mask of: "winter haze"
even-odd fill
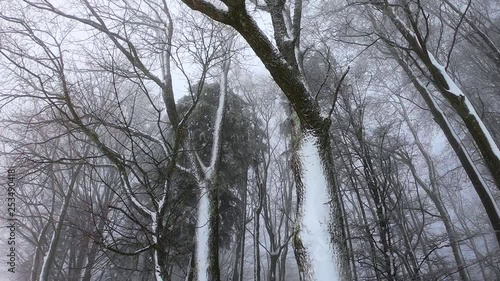
[[[342,0],[73,0],[0,0],[0,226],[0,280],[16,281],[250,281],[439,280],[462,281],[500,280],[500,4],[494,0]]]

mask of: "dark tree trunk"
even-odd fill
[[[500,245],[500,215],[497,211],[496,204],[489,191],[487,186],[478,169],[473,162],[468,153],[454,132],[447,118],[437,104],[429,91],[417,78],[407,64],[404,63],[394,50],[392,52],[393,56],[408,75],[413,84],[427,105],[435,121],[441,129],[450,145],[459,159],[473,186],[480,199],[495,233],[497,241]]]

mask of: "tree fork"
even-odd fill
[[[300,122],[300,135],[314,138],[314,145],[319,155],[322,173],[327,183],[326,187],[331,198],[331,211],[335,219],[330,233],[331,241],[337,251],[332,258],[337,258],[340,266],[340,272],[336,273],[341,280],[349,279],[349,264],[345,252],[346,242],[342,235],[342,214],[339,202],[339,192],[335,184],[333,161],[329,133],[330,119],[321,117],[319,107],[312,97],[299,70],[290,65],[262,32],[254,20],[248,15],[243,1],[224,1],[229,11],[220,10],[210,3],[200,0],[181,0],[189,7],[204,14],[212,19],[233,27],[246,41],[263,63],[285,95],[293,108]],[[300,174],[296,174],[297,190],[300,190]],[[301,251],[301,241],[294,239],[297,250]],[[300,280],[311,280],[304,277]]]

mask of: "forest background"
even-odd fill
[[[2,242],[2,273],[10,280],[215,280],[500,280],[500,75],[500,4],[493,0],[381,0],[377,1],[275,0],[185,0],[99,1],[0,0],[0,106],[2,185],[7,187],[7,169],[15,169],[16,274],[7,271],[8,240]],[[9,191],[2,187],[2,216],[8,220]],[[2,238],[7,240],[9,232],[3,227]]]

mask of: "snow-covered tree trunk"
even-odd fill
[[[242,214],[240,218],[240,222],[235,237],[235,242],[237,243],[233,266],[232,281],[243,281],[244,266],[245,242],[247,211],[247,201],[248,179],[248,166],[244,172],[243,180],[244,179],[243,195],[242,204],[243,202]]]
[[[201,186],[200,192],[201,192],[200,198],[198,204],[198,210],[196,232],[196,254],[195,252],[196,262],[195,266],[196,268],[196,277],[198,281],[205,281],[209,280],[208,274],[209,264],[209,253],[210,243],[209,239],[210,233],[209,229],[210,223],[209,197],[208,192],[206,186]]]
[[[405,14],[408,16],[413,28],[408,27],[396,13],[387,1],[377,1],[374,5],[386,16],[387,16],[407,42],[409,48],[416,54],[432,77],[432,81],[441,94],[449,103],[461,118],[483,157],[485,166],[487,167],[496,186],[500,191],[500,150],[483,122],[465,93],[457,85],[447,72],[445,67],[441,64],[438,61],[426,46],[426,40],[418,28],[408,7],[403,7]]]
[[[486,213],[495,232],[497,241],[500,245],[500,211],[489,188],[469,154],[459,138],[455,133],[448,118],[439,106],[437,102],[423,82],[419,80],[411,68],[400,58],[395,50],[391,49],[392,56],[399,64],[407,74],[413,84],[425,102],[436,122],[443,132],[448,142],[454,151],[468,176],[485,209]]]
[[[299,135],[300,145],[296,166],[297,196],[303,198],[303,203],[299,203],[300,220],[294,241],[296,255],[300,264],[301,280],[346,280],[350,278],[343,227],[342,216],[339,200],[339,192],[335,184],[334,170],[329,131],[330,119],[321,115],[320,108],[306,84],[301,67],[301,55],[299,50],[302,8],[302,0],[294,1],[293,15],[291,16],[283,1],[270,3],[262,9],[269,11],[272,19],[276,48],[270,41],[247,11],[245,1],[222,1],[228,10],[219,9],[209,2],[201,0],[181,0],[192,9],[199,11],[215,20],[233,27],[246,41],[260,59],[287,98],[298,117],[300,125]],[[311,204],[318,194],[328,195],[324,204]],[[308,221],[316,213],[320,218]],[[324,255],[320,257],[312,256],[317,252]],[[327,279],[313,279],[320,276]]]
[[[159,221],[159,214],[151,211],[151,218],[152,222],[151,226],[152,232],[153,247],[154,275],[156,281],[163,281],[164,279],[165,270],[163,270],[164,265],[163,260],[163,250],[161,244],[159,243],[159,239],[161,236],[162,230],[162,224],[160,219]]]
[[[222,130],[227,101],[228,87],[228,74],[231,62],[231,52],[233,45],[232,37],[227,43],[219,82],[220,86],[219,98],[212,138],[212,146],[210,162],[208,166],[204,165],[199,157],[196,157],[200,171],[198,180],[200,184],[200,199],[198,205],[198,209],[196,235],[196,277],[198,281],[220,281],[219,259],[218,254],[219,249],[218,244],[219,214],[218,207],[219,203],[218,194],[218,184],[217,179],[221,152],[222,140]]]
[[[339,206],[338,201],[332,197],[331,180],[326,170],[334,168],[326,164],[322,156],[320,139],[311,133],[304,133],[299,140],[299,147],[294,160],[298,206],[296,232],[294,238],[295,255],[299,266],[300,280],[327,280],[338,281],[343,280],[341,274],[341,267],[339,241],[332,241],[332,237],[341,237],[340,233],[342,225],[338,223],[339,219],[331,209]],[[334,222],[330,223],[333,216]]]

